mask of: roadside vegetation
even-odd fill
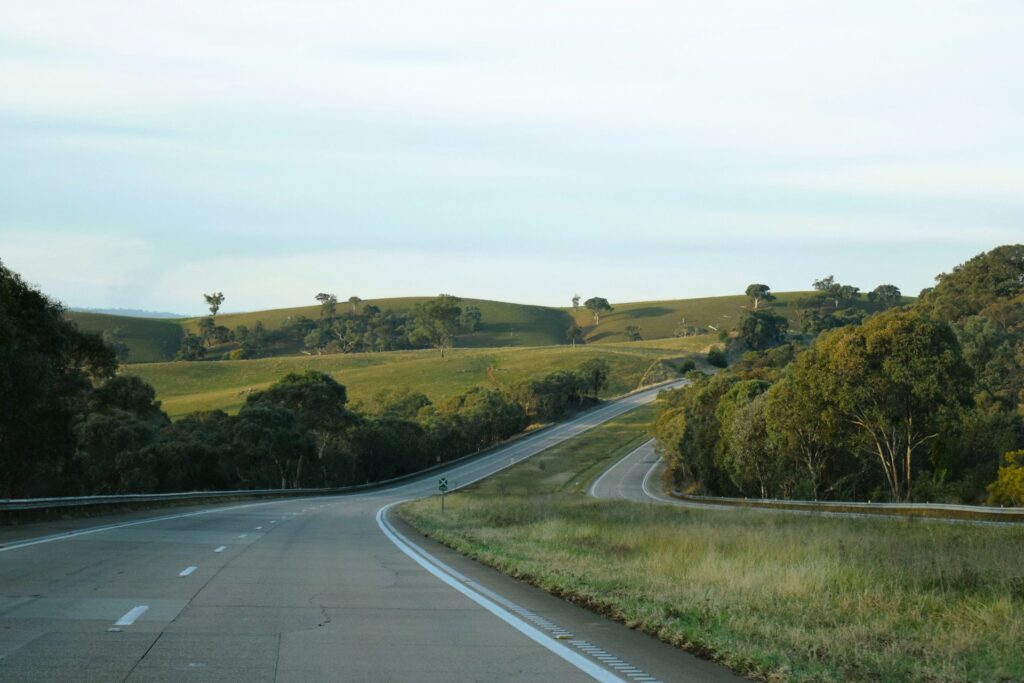
[[[443,515],[434,498],[403,505],[398,514],[424,533],[491,566],[690,651],[719,660],[743,674],[771,681],[1007,681],[1024,679],[1024,661],[1019,650],[1024,634],[1024,529],[904,521],[822,518],[773,512],[692,510],[622,501],[600,501],[585,496],[589,483],[615,461],[645,441],[653,409],[641,409],[593,429],[467,489],[449,495]]]
[[[688,493],[791,499],[1019,504],[1024,498],[1024,464],[1016,452],[1024,447],[1024,245],[1004,246],[976,257],[938,278],[938,284],[914,303],[905,306],[897,288],[882,284],[868,295],[882,310],[870,316],[848,304],[861,298],[857,288],[839,284],[830,276],[814,282],[817,293],[799,305],[804,314],[800,331],[793,331],[785,319],[755,302],[735,330],[707,359],[725,369],[712,376],[694,372],[692,386],[668,394],[655,425],[659,451],[667,462],[671,486]],[[765,285],[752,285],[763,298]]]

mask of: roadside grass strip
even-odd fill
[[[588,498],[589,485],[609,467],[649,438],[645,432],[654,408],[646,407],[626,414],[448,497],[444,515],[433,498],[405,504],[397,512],[420,531],[477,560],[675,645],[726,664],[744,675],[771,681],[1024,681],[1024,531],[1021,527],[924,524],[920,521],[771,514],[748,510],[707,510]],[[611,667],[629,678],[629,669]]]

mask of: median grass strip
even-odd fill
[[[568,441],[471,488],[449,495],[443,516],[432,499],[403,505],[400,515],[422,531],[457,550],[522,579],[682,647],[717,659],[745,674],[766,680],[826,681],[1024,681],[1024,528],[964,526],[908,520],[821,518],[752,510],[709,511],[587,498],[586,488],[605,468],[645,440],[652,409],[641,409]]]

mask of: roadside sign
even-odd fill
[[[438,490],[442,492],[447,491],[449,487],[447,477],[441,477],[438,481]]]

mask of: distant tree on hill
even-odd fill
[[[595,326],[599,325],[601,312],[610,312],[615,309],[609,304],[607,299],[599,297],[592,297],[584,302],[584,306],[591,311],[594,317]]]
[[[896,286],[891,284],[883,284],[878,286],[867,295],[869,301],[879,303],[885,309],[891,308],[900,305],[902,298],[901,290]]]
[[[577,343],[584,344],[584,333],[582,328],[574,321],[571,321],[566,331],[566,338],[574,347]]]
[[[462,331],[469,333],[477,331],[480,327],[482,322],[482,314],[479,308],[475,306],[467,306],[462,309],[459,320],[459,326]]]
[[[212,294],[204,294],[203,296],[209,307],[212,316],[216,316],[225,298],[224,294],[220,292],[217,292]]]
[[[453,346],[461,315],[460,298],[449,294],[440,294],[437,298],[417,304],[413,310],[413,318],[412,329],[409,336],[413,344],[427,344],[439,350],[443,359],[445,355],[445,351]]]
[[[185,331],[178,351],[176,355],[176,359],[190,361],[200,360],[205,356],[206,350],[202,340],[200,337],[188,331]]]
[[[821,293],[819,294],[828,300],[833,302],[835,310],[839,308],[841,304],[856,300],[859,296],[859,288],[849,285],[843,285],[835,281],[834,276],[830,276],[814,281],[813,285],[814,289]]]
[[[360,297],[356,296],[350,296],[348,302],[352,308],[352,312],[355,313],[357,312],[358,306],[362,301]]]
[[[641,331],[639,327],[635,325],[629,325],[624,328],[624,333],[628,341],[638,341],[642,340]]]
[[[580,302],[581,295],[575,293],[572,298],[572,306],[574,311],[578,310]]]
[[[785,340],[789,324],[788,319],[769,310],[759,311],[755,310],[745,313],[739,322],[738,337],[750,350],[764,350],[782,344]]]
[[[321,305],[321,309],[320,314],[321,318],[333,318],[335,315],[337,302],[337,298],[334,294],[321,292],[317,294],[315,298]]]
[[[776,298],[770,291],[770,287],[765,284],[750,284],[746,289],[745,293],[750,298],[754,305],[754,309],[757,310],[761,301],[770,302]]]

